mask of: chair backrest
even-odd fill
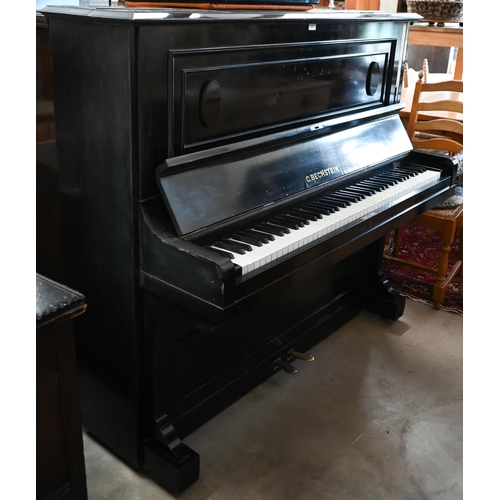
[[[424,75],[422,70],[419,74],[419,80],[415,85],[413,100],[407,127],[409,137],[415,149],[429,149],[446,151],[455,154],[463,150],[463,80],[452,80],[433,83],[424,83],[422,79]]]
[[[403,85],[405,88],[410,86],[414,86],[419,78],[419,71],[413,69],[409,67],[408,62],[404,62],[404,66],[403,81]],[[422,67],[423,75],[423,81],[425,84],[428,80],[429,70],[428,60],[424,58]]]

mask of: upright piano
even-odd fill
[[[75,327],[83,426],[130,466],[143,470],[171,493],[180,493],[199,478],[200,456],[181,439],[272,375],[300,377],[300,364],[313,346],[365,309],[395,321],[404,313],[404,298],[393,290],[381,271],[385,234],[453,194],[457,165],[453,158],[414,151],[398,115],[409,24],[419,16],[378,12],[313,9],[306,11],[271,10],[207,10],[172,8],[46,7],[41,11],[48,18],[54,74],[54,100],[66,276],[64,281],[87,296],[88,312]]]

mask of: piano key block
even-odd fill
[[[284,371],[289,374],[293,374],[297,373],[297,368],[289,363],[286,362],[280,358],[279,357],[276,361],[275,359],[274,365],[275,369],[279,367],[283,368]]]
[[[313,355],[309,353],[303,353],[296,351],[292,349],[292,350],[288,352],[289,357],[294,357],[301,360],[310,362],[314,360],[315,359]]]
[[[306,203],[303,208],[314,213],[322,213],[322,218],[315,221],[310,220],[308,224],[297,224],[281,216],[275,216],[270,221],[248,229],[260,231],[273,231],[276,239],[260,247],[248,245],[244,247],[236,246],[237,242],[232,239],[217,241],[213,246],[222,250],[230,250],[235,256],[230,260],[241,267],[241,277],[270,263],[276,262],[291,253],[308,245],[313,244],[315,240],[341,230],[345,227],[387,208],[410,194],[415,194],[438,182],[440,176],[440,172],[425,169],[409,179],[401,180],[406,177],[406,170],[401,173],[398,167],[388,172],[400,174],[400,181],[393,186],[387,184],[383,190],[377,182],[372,195],[364,197],[344,194],[339,190],[328,193],[323,198],[316,201]],[[337,199],[341,204],[337,210],[325,204],[333,205]],[[360,185],[364,182],[371,183],[371,177],[366,181],[359,182],[354,185]]]

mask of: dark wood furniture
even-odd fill
[[[41,275],[36,274],[36,319],[37,325],[36,372],[36,455],[37,466],[36,495],[37,500],[73,499],[78,500],[87,500],[87,493],[76,363],[72,327],[72,319],[82,314],[86,309],[85,296]]]
[[[69,285],[85,293],[90,307],[75,332],[81,383],[83,425],[126,462],[145,472],[175,495],[199,479],[200,456],[181,439],[254,387],[271,376],[300,370],[301,355],[365,308],[394,321],[403,314],[405,302],[380,272],[385,234],[448,196],[457,170],[453,162],[414,152],[398,115],[405,46],[411,15],[320,10],[301,12],[275,9],[271,11],[49,7],[43,10],[48,19],[54,70],[54,95],[64,239]],[[234,261],[240,255],[215,248],[219,245],[243,247],[225,240],[267,238],[244,252],[262,251],[331,219],[337,220],[301,242],[249,265]],[[348,209],[363,198],[345,194],[350,189],[379,199],[400,185],[430,175],[433,179],[362,213]]]

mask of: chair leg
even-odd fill
[[[399,227],[394,230],[394,240],[393,247],[392,256],[397,257],[399,252],[400,244],[401,232],[401,228]]]
[[[456,221],[446,221],[442,229],[442,251],[438,266],[437,277],[434,287],[433,294],[433,307],[438,310],[440,309],[446,292],[447,285],[448,263],[451,246],[455,233],[456,225]]]
[[[463,216],[457,220],[457,226],[456,228],[458,240],[458,259],[462,261],[463,262]],[[459,276],[463,276],[463,264],[462,265],[459,272]]]

